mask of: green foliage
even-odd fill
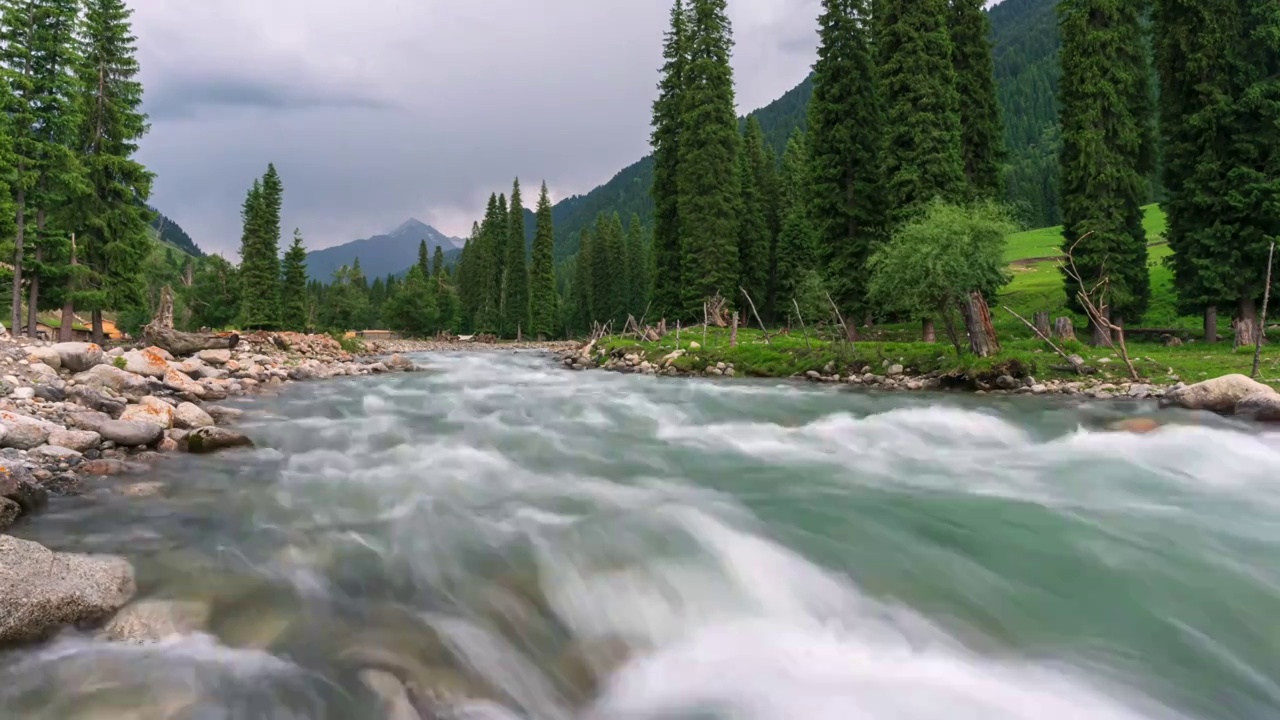
[[[445,262],[443,250],[441,246],[437,245],[432,258],[431,269],[431,275],[438,278],[442,276],[445,272]]]
[[[532,264],[530,275],[531,332],[536,337],[550,337],[554,335],[559,325],[557,309],[556,282],[554,264],[554,246],[555,238],[551,205],[545,181],[541,188],[537,205],[535,237],[532,250]]]
[[[773,261],[773,280],[764,314],[771,319],[788,313],[792,301],[809,272],[817,269],[817,234],[811,219],[809,199],[812,195],[809,173],[809,164],[805,136],[797,132],[789,142],[783,160],[779,205],[782,222],[775,249]]]
[[[883,160],[882,135],[885,131],[872,51],[873,41],[868,0],[824,0],[819,23],[820,43],[813,78],[813,98],[809,105],[808,142],[810,173],[812,177],[812,222],[819,241],[822,264],[838,306],[850,313],[864,309],[867,275],[865,264],[875,245],[882,239],[886,217],[881,168]]]
[[[362,286],[363,277],[356,268],[343,265],[335,272],[332,283],[326,288],[325,300],[319,324],[331,332],[342,333],[349,330],[362,329],[369,314],[369,303],[366,289]]]
[[[307,287],[306,252],[300,230],[295,229],[292,244],[284,256],[281,289],[281,325],[285,330],[302,331],[307,330]]]
[[[995,82],[989,20],[984,9],[985,0],[950,0],[949,26],[952,44],[952,55],[961,124],[961,145],[964,172],[970,190],[975,197],[995,198],[1000,190],[1000,164],[1003,154],[1003,132]]]
[[[347,337],[344,332],[336,331],[329,332],[330,336],[337,342],[342,350],[348,353],[355,354],[362,354],[367,351],[362,341],[356,337]]]
[[[240,286],[241,291],[239,325],[246,329],[275,328],[280,324],[279,305],[279,281],[280,275],[279,256],[280,214],[283,196],[282,184],[273,164],[269,164],[267,171],[260,180],[255,180],[247,196],[242,209],[243,228],[241,245]]]
[[[628,291],[626,274],[623,270],[626,260],[623,232],[620,218],[615,214],[611,216],[601,215],[597,220],[590,249],[591,309],[590,320],[604,324],[612,321],[615,329],[621,330],[627,314]]]
[[[683,0],[675,0],[671,13],[671,26],[666,35],[663,53],[664,62],[658,97],[653,106],[651,143],[654,149],[653,174],[651,190],[654,206],[654,253],[656,265],[653,294],[655,314],[662,317],[679,317],[684,310],[681,286],[683,248],[679,206],[680,196],[679,187],[683,110],[686,99],[685,88],[689,48],[688,29]]]
[[[440,328],[440,317],[438,299],[440,283],[425,273],[419,265],[414,265],[405,276],[404,282],[398,284],[387,302],[383,315],[389,329],[414,337],[425,337],[435,334]]]
[[[185,324],[191,331],[201,328],[223,329],[233,326],[238,309],[240,293],[238,269],[219,255],[215,254],[196,260],[191,286],[183,293],[184,303],[190,314]]]
[[[508,221],[509,225],[503,250],[505,254],[502,289],[502,333],[507,336],[515,336],[519,333],[530,333],[532,325],[530,319],[530,295],[529,276],[526,260],[524,217],[525,210],[521,199],[519,182],[517,178],[513,186]]]
[[[739,199],[737,154],[739,143],[730,57],[732,40],[725,0],[691,0],[689,7],[688,60],[683,79],[677,176],[679,231],[681,242],[681,283],[684,317],[692,317],[705,299],[718,294],[732,300],[737,297],[738,267],[737,239]]]
[[[639,323],[644,317],[649,307],[651,288],[651,263],[649,247],[644,238],[644,232],[638,215],[632,215],[628,226],[625,250],[626,256],[626,272],[628,292],[627,312],[635,317]]]
[[[741,189],[741,209],[738,252],[739,272],[738,284],[749,292],[752,297],[767,298],[770,272],[770,257],[775,235],[770,221],[776,214],[776,181],[775,162],[767,153],[762,130],[756,118],[748,118],[743,150],[740,154],[739,180]],[[733,297],[739,297],[735,287]]]
[[[947,0],[881,0],[879,7],[883,11],[878,23],[879,78],[885,105],[885,172],[887,200],[891,222],[896,225],[909,220],[933,200],[957,201],[966,195],[964,175],[958,95],[956,91],[956,73],[951,61],[951,41],[947,26]]]
[[[112,363],[115,367],[122,370],[126,368],[127,362],[122,354],[113,358]]]
[[[987,201],[966,207],[938,202],[929,205],[924,215],[900,228],[889,242],[875,252],[870,261],[872,275],[869,291],[877,306],[884,310],[912,318],[927,317],[937,313],[944,314],[959,306],[973,290],[992,298],[1009,280],[1003,261],[1005,238],[1016,227],[999,206]]]
[[[1149,58],[1140,6],[1127,0],[1063,0],[1059,7],[1063,43],[1060,94],[1063,149],[1060,174],[1064,222],[1063,250],[1071,249],[1083,282],[1091,288],[1104,277],[1109,280],[1107,302],[1115,316],[1137,321],[1146,310],[1150,296],[1146,243],[1141,209],[1146,193],[1146,177],[1153,165],[1153,134]],[[1066,276],[1067,295],[1076,310],[1078,284]]]

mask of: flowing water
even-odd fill
[[[107,484],[83,497],[63,499],[14,532],[57,549],[126,554],[137,567],[140,598],[198,601],[210,609],[205,633],[148,645],[111,643],[72,631],[48,644],[0,656],[0,716],[36,720],[357,720],[405,717],[366,686],[370,668],[399,679],[421,717],[600,719],[744,718],[752,720],[1266,718],[1280,717],[1280,438],[1250,426],[1199,414],[1166,414],[1173,424],[1147,436],[1104,432],[1107,421],[1156,409],[1146,404],[1083,405],[1037,398],[875,393],[774,381],[700,381],[560,371],[545,354],[425,355],[432,372],[288,386],[280,396],[247,401],[244,428],[261,446],[253,452],[172,460],[155,471],[169,486],[158,498],[124,497]]]

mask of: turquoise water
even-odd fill
[[[1171,424],[1148,436],[1105,432],[1113,419],[1156,412],[1143,403],[1080,405],[1061,400],[879,393],[780,382],[679,380],[563,371],[537,353],[424,356],[430,373],[289,386],[281,396],[251,400],[244,428],[261,446],[255,452],[173,460],[155,471],[168,487],[158,498],[125,498],[107,484],[82,498],[65,499],[15,533],[58,549],[125,554],[139,570],[140,597],[197,601],[210,609],[206,632],[153,645],[123,645],[72,632],[45,646],[0,656],[0,716],[29,718],[356,719],[394,717],[360,679],[372,667],[400,678],[420,716],[509,718],[986,719],[1276,718],[1280,704],[1280,435],[1199,413],[1160,414]]]

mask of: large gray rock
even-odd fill
[[[125,421],[136,421],[156,424],[163,429],[173,428],[175,412],[174,407],[160,399],[153,396],[148,396],[140,399],[138,404],[129,405],[119,419]]]
[[[111,397],[100,391],[87,386],[77,385],[68,389],[67,394],[71,401],[87,408],[104,413],[113,418],[118,418],[128,405],[126,400]]]
[[[1234,411],[1236,415],[1248,417],[1265,422],[1280,422],[1280,393],[1272,392],[1261,392],[1251,394],[1241,399],[1236,405]]]
[[[125,363],[124,370],[130,373],[150,377],[163,378],[170,369],[166,358],[158,352],[150,348],[139,350],[131,350],[124,353],[123,358]]]
[[[213,405],[205,408],[206,410],[215,421],[215,423],[223,425],[233,423],[241,419],[244,413],[242,410],[223,406]]]
[[[27,349],[28,356],[28,360],[34,362],[41,363],[56,371],[62,367],[61,356],[53,347],[32,346]]]
[[[82,453],[86,451],[97,447],[102,441],[99,432],[86,430],[61,429],[52,432],[49,437],[48,442],[52,445],[71,449]]]
[[[133,570],[125,558],[54,552],[36,543],[0,535],[0,647],[38,640],[69,624],[95,623],[110,616],[126,604],[136,591]]]
[[[1238,403],[1249,395],[1275,393],[1270,387],[1241,374],[1231,374],[1207,380],[1167,392],[1162,403],[1195,410],[1205,410],[1226,414],[1234,412]]]
[[[230,361],[232,354],[230,350],[226,349],[207,349],[199,352],[197,356],[199,360],[212,365],[224,365]]]
[[[96,344],[83,342],[65,342],[53,345],[50,349],[59,355],[61,366],[73,372],[83,372],[102,363],[104,359],[102,348]]]
[[[34,363],[28,367],[28,374],[33,382],[40,383],[57,383],[59,378],[57,370],[47,364],[41,363]]]
[[[50,444],[41,446],[32,450],[31,454],[38,457],[57,460],[68,460],[73,458],[77,458],[83,456],[81,452],[65,447]]]
[[[119,612],[104,628],[107,638],[114,640],[141,643],[158,641],[173,637],[193,634],[205,630],[212,610],[207,603],[195,601],[159,600],[146,600],[132,603]]]
[[[239,433],[223,428],[209,426],[192,430],[183,440],[184,449],[191,453],[202,454],[211,453],[226,449],[242,447],[254,447],[253,442],[247,437]]]
[[[0,446],[19,449],[29,449],[37,447],[45,443],[51,432],[59,426],[44,420],[9,411],[0,411],[0,422],[6,429],[0,442]]]
[[[97,430],[104,440],[110,441],[122,446],[130,447],[150,445],[160,439],[163,434],[165,428],[153,422],[129,420],[108,420],[99,424]]]
[[[37,483],[29,470],[21,466],[0,466],[0,497],[10,500],[17,504],[25,514],[39,509],[47,502],[48,492],[44,487]]]
[[[175,409],[175,427],[183,429],[192,429],[214,425],[215,423],[211,416],[194,403],[184,402]]]
[[[77,374],[73,378],[78,386],[88,387],[99,391],[107,389],[133,397],[139,397],[149,394],[151,386],[143,376],[126,371],[111,365],[96,365],[88,371]]]
[[[199,397],[203,397],[206,391],[203,385],[182,372],[171,368],[165,375],[163,381],[164,387],[172,390],[178,393],[182,393]]]

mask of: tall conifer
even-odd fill
[[[655,262],[653,287],[655,316],[676,318],[683,314],[683,301],[681,288],[682,242],[679,209],[680,142],[684,110],[686,69],[688,64],[688,27],[683,0],[674,0],[670,27],[666,34],[663,53],[664,61],[658,96],[653,105],[651,144],[654,150],[654,176],[651,192],[654,203],[654,230],[653,251]]]
[[[741,152],[739,156],[739,181],[741,196],[741,205],[739,221],[739,273],[738,284],[754,298],[763,298],[766,292],[769,272],[769,255],[772,242],[767,214],[769,189],[765,185],[766,164],[770,162],[766,155],[763,133],[755,115],[748,118]]]
[[[719,294],[732,301],[738,297],[736,289],[739,273],[737,245],[739,195],[737,157],[739,141],[731,64],[732,36],[725,0],[691,0],[689,7],[688,63],[684,73],[678,161],[679,228],[683,245],[681,279],[686,318],[694,316],[706,298]]]
[[[553,252],[554,248],[554,233],[552,208],[545,181],[541,188],[537,205],[535,235],[532,250],[532,265],[530,273],[530,290],[532,323],[530,331],[535,337],[549,338],[554,335],[558,326],[557,317],[555,273]]]
[[[256,180],[244,207],[245,232],[242,238],[240,275],[241,289],[240,325],[246,329],[274,328],[279,324],[279,280],[280,276],[279,255],[280,214],[283,196],[282,184],[273,164],[269,164],[267,171],[260,181]]]
[[[993,198],[1000,193],[1000,165],[1003,155],[1003,131],[996,89],[989,20],[984,8],[985,0],[950,0],[950,30],[961,126],[961,142],[965,176],[972,194],[978,197]]]
[[[504,250],[505,255],[503,289],[503,332],[509,336],[515,336],[518,332],[531,333],[529,277],[526,258],[524,211],[518,178],[513,185],[508,221],[508,230]]]
[[[628,273],[629,305],[628,313],[634,315],[639,322],[645,314],[650,301],[652,281],[650,271],[649,249],[645,241],[639,215],[634,213],[630,219],[627,231],[626,249]]]
[[[283,261],[281,288],[281,328],[298,332],[307,330],[307,289],[306,252],[300,230],[295,229],[291,246],[285,254]]]
[[[877,241],[884,236],[885,212],[881,167],[882,112],[876,81],[871,20],[867,0],[824,0],[819,25],[820,44],[814,70],[814,94],[809,106],[807,139],[813,190],[813,226],[820,239],[821,259],[837,303],[849,313],[862,308],[868,279],[865,264]]]

